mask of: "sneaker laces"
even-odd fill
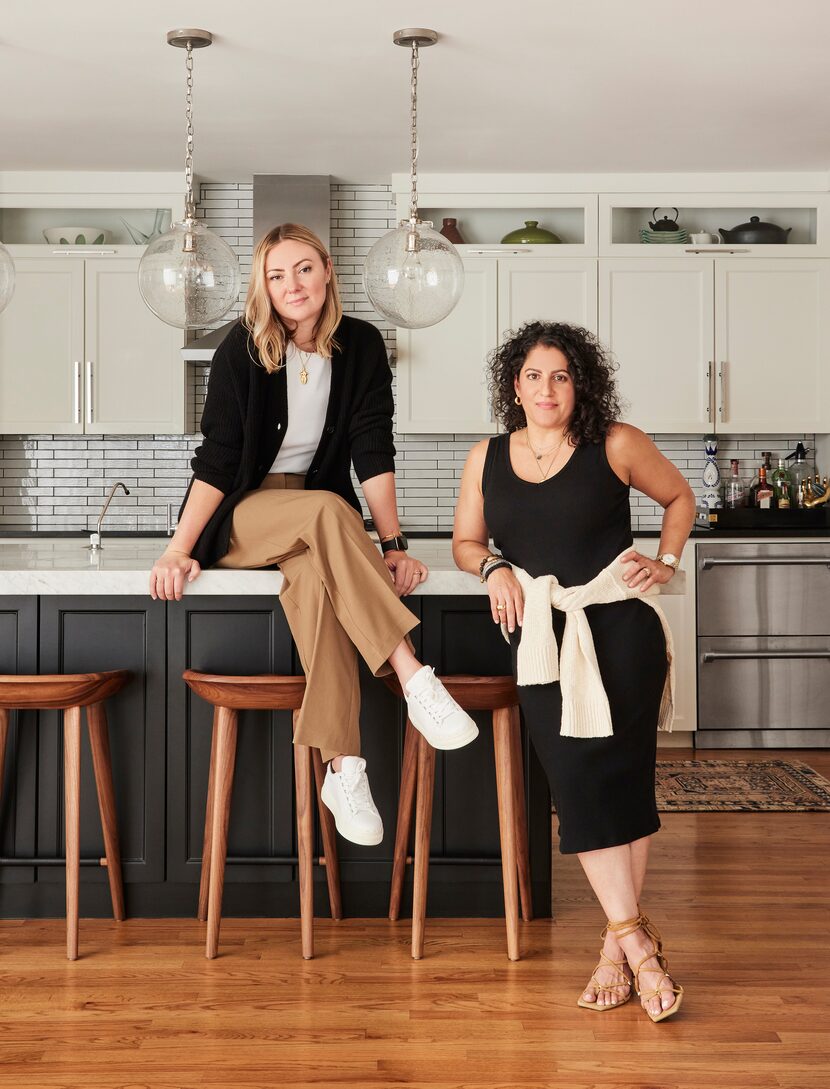
[[[432,674],[427,685],[415,694],[415,697],[433,718],[439,724],[455,710],[455,702],[447,691],[443,684]]]
[[[361,810],[374,810],[374,805],[370,791],[368,779],[364,768],[359,768],[348,775],[344,772],[340,773],[342,788],[351,810],[354,815]]]

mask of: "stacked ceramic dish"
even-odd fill
[[[640,229],[640,239],[641,243],[650,244],[684,244],[688,243],[688,234],[686,230],[682,228],[675,230],[654,230],[647,228]]]

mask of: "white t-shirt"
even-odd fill
[[[288,422],[284,438],[275,460],[269,472],[304,474],[309,468],[319,444],[323,431],[331,388],[331,360],[314,353],[301,353],[290,340],[287,347],[285,364],[288,396]],[[299,380],[304,361],[308,379],[305,385]]]

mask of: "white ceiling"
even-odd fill
[[[420,80],[420,168],[426,172],[608,172],[827,170],[830,166],[830,4],[825,0],[694,0],[559,0],[422,0],[309,0],[292,3],[257,0],[132,0],[2,0],[0,27],[0,170],[177,170],[184,159],[184,53],[165,44],[166,31],[179,26],[205,27],[216,35],[212,48],[195,53],[195,172],[206,178],[240,178],[255,173],[327,173],[346,179],[382,179],[408,169],[408,52],[391,44],[393,30],[411,25],[435,28],[443,39],[422,54]]]

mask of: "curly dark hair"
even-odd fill
[[[539,345],[559,349],[568,359],[568,367],[575,390],[575,405],[569,428],[569,436],[576,445],[603,441],[613,423],[619,419],[621,407],[614,376],[617,364],[592,333],[579,326],[555,322],[531,321],[521,326],[518,331],[508,331],[502,344],[488,355],[489,389],[495,415],[509,433],[525,426],[525,415],[520,405],[515,404],[514,379],[520,372],[530,351]]]

